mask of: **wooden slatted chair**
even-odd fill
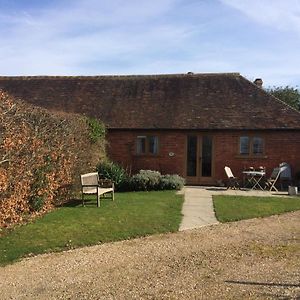
[[[81,181],[82,203],[83,207],[84,205],[84,195],[91,195],[93,194],[97,195],[97,206],[100,207],[100,202],[101,196],[105,196],[107,194],[111,194],[111,198],[114,202],[114,184],[112,181],[108,180],[99,180],[99,176],[97,172],[93,172],[95,173],[89,173],[81,175]]]

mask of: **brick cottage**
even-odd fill
[[[162,173],[176,173],[184,176],[189,184],[215,184],[226,179],[223,166],[227,165],[231,167],[235,175],[240,177],[244,168],[251,166],[255,167],[264,166],[269,176],[274,167],[283,162],[290,163],[293,175],[300,170],[300,113],[264,91],[261,87],[261,80],[257,80],[256,85],[237,73],[215,74],[197,74],[189,73],[178,75],[108,76],[74,76],[0,77],[0,87],[15,97],[19,97],[26,101],[52,110],[79,113],[102,120],[107,126],[107,152],[109,157],[133,172],[143,169],[158,170]]]

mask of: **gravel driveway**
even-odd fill
[[[0,268],[0,283],[1,299],[300,299],[300,211],[262,219],[255,219],[226,224],[220,224],[189,231],[154,236],[132,240],[82,248],[61,253],[56,253],[32,257],[12,265]]]

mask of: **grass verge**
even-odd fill
[[[53,251],[60,251],[83,246],[127,239],[159,233],[170,232],[174,232],[178,230],[182,216],[181,211],[183,200],[183,195],[176,195],[174,191],[159,191],[155,192],[142,192],[116,193],[114,202],[108,199],[101,200],[101,208],[96,207],[96,200],[87,203],[85,207],[81,207],[81,202],[57,209],[32,223],[17,227],[0,237],[0,265],[5,265],[23,257]]]
[[[300,197],[292,197],[288,198],[280,197],[262,197],[240,196],[226,196],[218,195],[213,197],[213,202],[216,215],[217,219],[221,222],[228,222],[259,217],[264,217],[287,212],[298,210],[300,210]]]

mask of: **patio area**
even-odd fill
[[[184,203],[182,208],[182,212],[183,218],[178,231],[181,231],[198,228],[205,226],[217,224],[218,220],[216,219],[213,204],[213,196],[219,195],[226,196],[238,196],[261,197],[279,197],[288,198],[292,196],[289,196],[287,191],[279,191],[279,192],[248,189],[243,188],[241,189],[228,189],[224,187],[204,186],[185,186],[183,191],[184,195]]]
[[[289,191],[277,191],[279,192],[265,190],[255,189],[244,188],[238,189],[228,189],[225,187],[217,187],[205,186],[201,186],[201,188],[208,191],[213,195],[226,195],[247,196],[251,196],[272,197],[277,196],[284,197],[289,197],[288,192]]]

